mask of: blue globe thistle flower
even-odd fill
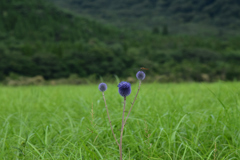
[[[138,71],[136,75],[137,79],[142,80],[144,80],[146,75],[145,74],[143,71]]]
[[[130,96],[131,90],[131,84],[127,82],[123,81],[118,84],[119,90],[118,90],[120,95],[124,97],[128,96],[129,94]]]
[[[107,85],[104,83],[100,83],[98,87],[101,92],[103,92],[107,90]]]

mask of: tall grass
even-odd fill
[[[210,84],[199,84],[195,83],[187,84],[143,84],[140,92],[131,112],[124,130],[123,139],[123,159],[149,159],[153,160],[158,159],[188,159],[192,160],[197,159],[240,159],[240,115],[239,111],[240,99],[240,91],[238,82],[228,83],[219,82]],[[82,160],[95,159],[119,159],[119,154],[117,145],[112,135],[102,97],[101,92],[99,92],[97,85],[89,85],[87,86],[56,86],[6,87],[0,86],[0,159],[50,159],[54,160],[59,159],[78,159]],[[112,123],[114,128],[114,131],[119,141],[121,125],[122,103],[122,98],[117,91],[118,89],[116,84],[112,85],[108,85],[108,89],[105,94]],[[126,105],[126,110],[130,109],[131,103],[128,101]],[[133,92],[138,90],[135,83],[132,87]],[[127,100],[133,100],[135,95],[131,94]]]

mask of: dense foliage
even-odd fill
[[[140,28],[147,28],[160,27],[164,25],[168,25],[175,32],[183,32],[186,26],[188,26],[188,30],[196,31],[201,28],[205,28],[205,30],[210,30],[209,26],[214,26],[216,30],[226,27],[234,29],[239,31],[240,21],[240,1],[238,0],[169,0],[100,0],[50,0],[56,3],[65,8],[66,7],[79,13],[87,15],[120,26],[128,26]],[[185,27],[179,28],[180,25],[184,25]],[[179,27],[175,27],[176,24]],[[194,25],[190,25],[191,24],[196,24]],[[206,24],[208,27],[205,27]],[[185,24],[188,23],[189,25]]]
[[[148,75],[155,76],[153,80],[174,81],[194,80],[199,81],[205,80],[212,81],[219,79],[227,80],[240,79],[240,72],[238,65],[240,58],[240,49],[239,42],[240,38],[236,37],[216,37],[173,35],[168,35],[167,28],[161,32],[157,28],[151,32],[145,31],[117,29],[113,26],[103,25],[92,20],[75,15],[57,8],[43,0],[39,1],[33,0],[0,0],[0,9],[0,77],[1,80],[13,73],[19,75],[29,76],[42,75],[46,79],[52,79],[64,77],[68,77],[74,73],[81,77],[87,77],[91,75],[102,76],[108,76],[117,75],[121,77],[125,77],[132,76],[133,70],[142,66],[150,68]]]

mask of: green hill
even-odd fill
[[[240,72],[238,65],[240,58],[240,54],[239,37],[227,37],[220,34],[216,37],[196,35],[169,35],[168,28],[166,25],[163,29],[155,28],[151,31],[147,30],[118,29],[110,25],[102,24],[91,19],[82,17],[61,9],[46,1],[42,0],[0,0],[0,78],[2,80],[8,76],[17,75],[30,76],[42,75],[46,79],[52,79],[68,77],[74,74],[80,77],[99,77],[100,76],[113,78],[113,74],[123,78],[131,76],[135,76],[136,69],[142,66],[150,68],[148,73],[149,81],[201,81],[205,80],[210,81],[214,81],[219,79],[226,80],[240,79]]]
[[[82,14],[122,27],[147,28],[161,27],[167,25],[173,33],[186,33],[190,34],[203,33],[207,32],[208,34],[213,32],[216,33],[220,32],[226,29],[230,30],[239,31],[240,21],[240,1],[238,0],[190,0],[118,0],[50,0],[61,6]]]
[[[43,0],[20,0],[1,0],[0,5],[0,9],[2,14],[0,14],[1,25],[0,26],[2,37],[6,36],[8,39],[10,35],[11,36],[17,39],[26,40],[30,40],[34,39],[37,41],[65,41],[86,40],[92,37],[96,37],[100,39],[106,39],[109,33],[115,32],[115,30],[105,26],[99,24],[86,18],[80,17],[59,9]]]
[[[72,73],[76,72],[82,76],[86,75],[83,69],[92,70],[81,65],[82,61],[88,62],[88,61],[92,62],[91,58],[88,60],[81,57],[87,56],[88,50],[94,50],[94,46],[99,42],[106,43],[114,43],[120,32],[113,27],[109,27],[106,25],[102,25],[86,18],[80,17],[59,9],[43,0],[10,0],[2,0],[0,3],[0,37],[1,41],[0,46],[0,68],[2,72],[0,72],[0,80],[11,73],[16,73],[22,75],[32,76],[41,74],[46,78],[57,78],[69,76]],[[81,58],[68,64],[67,60],[65,65],[63,62],[67,59],[73,59],[77,57]],[[82,51],[86,52],[85,55],[78,53]],[[97,58],[98,55],[92,58]]]

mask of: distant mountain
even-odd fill
[[[234,10],[227,8],[225,13],[221,10],[212,13],[210,18],[195,18],[203,16],[201,10],[207,10],[206,6],[211,6],[217,2],[207,3],[203,5],[202,9],[196,7],[192,3],[178,0],[169,2],[167,1],[148,1],[140,0],[136,1],[130,0],[116,1],[98,0],[100,1],[89,0],[75,1],[77,0],[61,1],[57,1],[64,9],[58,7],[47,0],[0,0],[0,80],[4,80],[7,76],[15,79],[19,76],[31,76],[41,75],[46,79],[54,79],[66,77],[90,77],[90,79],[95,80],[100,76],[108,79],[112,79],[114,74],[125,79],[130,76],[135,77],[135,73],[136,69],[143,66],[149,68],[148,75],[150,81],[202,81],[207,76],[209,81],[214,81],[219,79],[226,80],[240,79],[239,61],[240,59],[240,47],[239,45],[240,37],[222,35],[229,29],[221,30],[213,26],[222,26],[232,28],[238,23],[237,17],[239,13],[235,12],[235,17],[229,15],[227,20],[235,19],[229,23],[225,23],[218,17],[225,16],[228,11],[231,15]],[[202,24],[206,23],[209,34],[210,32],[209,26],[212,24],[211,33],[216,33],[217,37],[208,34],[202,35],[188,35],[191,31],[197,33],[203,32],[204,28],[199,26],[200,22]],[[115,26],[97,22],[100,19],[87,18],[83,15],[99,17],[106,22],[125,27],[117,28]],[[185,17],[179,13],[184,13],[189,16],[191,12],[194,13],[192,17],[179,19],[176,17]],[[150,30],[126,29],[128,26],[140,28],[150,28]],[[72,13],[73,8],[83,13],[81,15]],[[185,6],[194,6],[194,12],[187,8],[182,7]],[[182,35],[174,35],[173,31],[177,32],[178,29]],[[237,9],[239,1],[232,1]],[[198,7],[204,2],[195,1]],[[225,7],[233,7],[233,5],[229,6],[225,5]],[[181,25],[187,23],[188,26]],[[178,6],[176,9],[172,6]],[[184,30],[186,34],[182,34]]]
[[[224,29],[225,28],[236,30],[239,29],[240,23],[240,0],[49,0],[54,2],[63,8],[67,8],[74,11],[100,20],[106,22],[122,27],[145,28],[149,28],[160,27],[166,25],[173,29],[175,31],[182,30],[186,29],[186,25],[188,30],[192,28],[196,31],[200,30],[199,26],[200,27],[209,29],[209,27]],[[184,25],[183,29],[180,28]]]
[[[86,41],[91,38],[109,39],[108,35],[117,31],[112,27],[108,27],[105,25],[100,24],[95,21],[82,17],[78,16],[58,8],[45,0],[0,0],[0,35],[2,40],[10,38],[24,40],[47,41],[52,41],[56,42],[63,41],[69,41],[82,40]]]
[[[90,56],[89,50],[93,50],[99,43],[113,43],[121,32],[113,27],[101,24],[97,22],[68,12],[58,8],[45,0],[0,0],[0,80],[12,73],[27,76],[43,75],[46,78],[55,78],[66,77],[73,73],[83,76],[94,73],[94,68],[89,71],[92,63],[100,65],[91,58],[97,58],[97,56]],[[90,68],[85,64],[90,64]],[[84,57],[89,57],[88,60]]]

